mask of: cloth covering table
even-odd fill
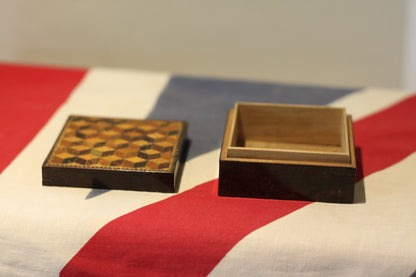
[[[0,151],[0,276],[286,276],[410,276],[416,272],[416,153],[416,96],[410,92],[370,87],[358,88],[332,88],[178,76],[167,73],[101,68],[75,69],[0,63]],[[217,197],[219,155],[227,111],[235,103],[241,101],[325,105],[344,107],[353,118],[358,166],[354,204],[338,204]],[[191,141],[178,194],[42,186],[41,166],[69,114],[124,118],[185,120],[189,122],[188,136]]]

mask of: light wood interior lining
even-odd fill
[[[314,106],[285,105],[269,104],[244,103],[236,103],[232,118],[230,133],[231,138],[228,145],[227,156],[231,158],[248,158],[301,161],[340,163],[350,163],[350,156],[348,130],[345,109]]]

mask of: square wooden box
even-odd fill
[[[315,201],[341,203],[352,203],[354,198],[354,191],[356,168],[356,161],[354,147],[353,130],[351,116],[346,115],[345,109],[319,106],[267,104],[257,103],[236,103],[234,109],[229,111],[220,157],[219,187],[218,194],[224,196]]]
[[[184,143],[187,126],[186,122],[178,121],[146,120],[109,118],[78,116],[70,116],[64,126],[58,138],[44,162],[42,168],[43,186],[59,186],[149,191],[164,192],[175,192],[178,186],[181,169],[180,159],[184,149]]]

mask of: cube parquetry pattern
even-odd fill
[[[75,116],[71,116],[65,125],[46,163],[47,166],[81,167],[115,169],[146,171],[170,171],[176,161],[179,138],[183,135],[184,129],[184,123],[179,121],[143,120],[137,120],[106,118]]]

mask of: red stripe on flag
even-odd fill
[[[412,153],[416,150],[416,96],[412,96],[393,106],[370,116],[360,120],[354,123],[355,141],[356,148],[358,149],[357,153],[361,152],[361,159],[357,159],[357,166],[363,170],[357,170],[357,181],[375,172],[388,167],[400,161]]]
[[[218,197],[216,192],[217,186],[217,180],[213,180],[188,191],[179,194],[157,203],[144,207],[112,221],[99,231],[92,238],[61,272],[61,276],[154,276],[175,275],[182,276],[207,275],[212,269],[239,240],[251,232],[278,218],[286,215],[308,204],[310,202],[265,200]]]
[[[216,193],[217,179],[154,204],[142,208],[120,217],[107,224],[95,234],[61,271],[61,276],[110,276],[114,275],[127,276],[157,275],[200,276],[207,275],[235,244],[251,232],[310,203],[306,202],[250,199],[219,197]],[[415,151],[416,133],[416,97],[412,97],[394,106],[354,124],[356,144],[361,150],[363,171],[365,176],[394,164]]]
[[[37,133],[45,124],[56,110],[67,98],[76,85],[81,81],[87,70],[54,68],[14,65],[0,63],[0,96],[1,94],[0,107],[1,112],[0,121],[0,151],[2,154],[0,161],[0,172],[2,172],[7,166],[33,138]]]

